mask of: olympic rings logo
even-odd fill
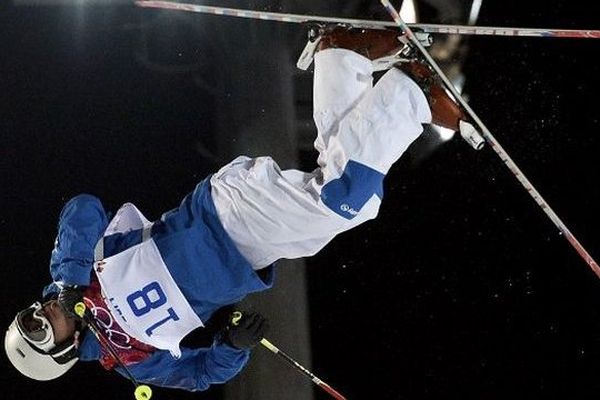
[[[131,343],[131,337],[120,330],[116,330],[120,328],[120,327],[115,321],[111,313],[105,308],[98,306],[90,299],[86,297],[84,300],[86,301],[87,305],[98,325],[103,331],[105,337],[115,346],[124,350],[128,350],[132,348]]]

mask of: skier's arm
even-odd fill
[[[239,373],[246,364],[249,358],[250,350],[240,350],[216,340],[210,348],[202,348],[196,349],[182,348],[182,356],[178,359],[173,358],[168,351],[157,351],[149,358],[138,364],[130,365],[129,369],[138,380],[147,384],[170,388],[176,388],[191,391],[200,391],[208,389],[210,385],[225,383]],[[123,374],[122,370],[116,370]]]
[[[52,253],[50,265],[50,272],[54,282],[64,286],[87,286],[90,282],[90,274],[94,258],[94,247],[107,226],[107,216],[99,199],[91,195],[83,194],[73,198],[64,206],[59,218],[58,233]],[[48,287],[45,292],[56,291],[56,287]]]

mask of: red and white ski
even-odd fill
[[[381,29],[397,27],[396,23],[385,21],[354,19],[284,13],[249,10],[201,5],[157,0],[140,0],[135,3],[141,7],[184,11],[234,17],[291,23],[302,23],[319,22],[331,24],[344,24],[360,28],[377,28]],[[584,30],[548,29],[529,28],[501,27],[433,24],[418,24],[407,24],[413,29],[417,29],[423,33],[442,34],[500,36],[535,37],[582,38],[600,39],[600,30]]]

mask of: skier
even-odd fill
[[[376,217],[382,199],[384,176],[422,131],[424,123],[434,123],[456,130],[464,115],[439,85],[429,67],[415,59],[402,59],[373,85],[373,64],[379,58],[408,53],[398,31],[333,28],[321,29],[314,73],[314,118],[318,131],[315,146],[319,152],[317,169],[309,173],[293,170],[281,170],[270,157],[239,157],[200,183],[176,208],[163,214],[160,220],[150,223],[130,202],[122,206],[110,221],[99,199],[90,195],[80,195],[68,201],[60,214],[57,237],[49,266],[53,282],[43,291],[44,301],[19,312],[5,335],[5,349],[12,364],[25,375],[36,380],[49,380],[61,376],[78,361],[98,360],[105,367],[126,375],[123,368],[74,313],[75,304],[83,301],[125,365],[137,381],[167,387],[202,391],[212,384],[226,382],[242,370],[252,349],[264,335],[268,324],[260,314],[246,314],[237,326],[230,324],[215,334],[210,347],[189,348],[179,345],[186,335],[211,323],[213,314],[224,306],[234,304],[248,294],[272,287],[274,263],[278,260],[314,255],[338,234]]]

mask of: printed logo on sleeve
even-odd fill
[[[340,206],[341,211],[342,211],[354,216],[358,215],[359,212],[354,209],[347,204],[345,203]]]

